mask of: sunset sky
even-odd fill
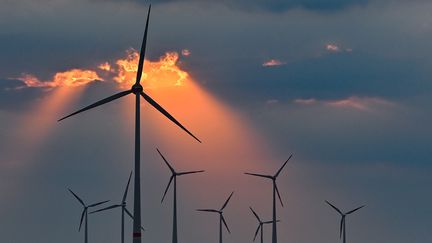
[[[0,8],[0,242],[23,243],[74,243],[83,241],[83,232],[78,232],[81,206],[66,189],[71,188],[88,203],[107,200],[119,204],[130,172],[133,168],[134,134],[134,99],[130,96],[59,122],[59,118],[100,99],[129,88],[134,81],[148,5],[152,4],[147,50],[142,83],[146,92],[174,116],[204,143],[197,142],[143,101],[141,107],[142,223],[147,230],[143,235],[143,242],[163,243],[171,240],[172,208],[172,189],[163,204],[159,203],[171,173],[157,153],[157,147],[178,171],[207,170],[203,173],[178,178],[179,241],[186,243],[216,242],[218,238],[218,219],[216,215],[196,212],[197,208],[220,208],[229,194],[235,192],[224,214],[232,233],[225,233],[224,242],[240,243],[252,241],[258,223],[248,208],[253,207],[264,220],[271,220],[271,182],[244,175],[244,172],[273,174],[291,154],[294,154],[277,181],[285,207],[278,206],[278,231],[280,243],[333,243],[339,241],[339,215],[326,204],[325,199],[347,211],[364,204],[368,206],[347,217],[347,237],[349,243],[432,243],[432,176],[432,111],[432,2],[427,0],[232,0],[228,1],[192,0],[122,0],[1,0]],[[89,216],[89,242],[112,243],[120,241],[120,209]],[[131,242],[131,221],[126,220],[126,241]],[[128,209],[133,210],[133,188],[129,188]],[[271,228],[269,224],[264,231],[266,242],[271,242]]]

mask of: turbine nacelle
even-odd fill
[[[131,88],[131,92],[135,94],[141,94],[142,91],[143,93],[143,88],[141,84],[139,83],[135,83]]]

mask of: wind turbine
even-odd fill
[[[274,222],[272,221],[261,221],[260,217],[258,215],[253,209],[251,206],[250,209],[258,221],[258,223],[259,223],[253,239],[253,241],[255,241],[258,234],[260,231],[260,235],[261,243],[263,243],[263,228],[264,224],[270,224]],[[276,222],[280,222],[278,219]]]
[[[328,205],[329,205],[341,215],[340,230],[340,237],[341,239],[343,235],[343,243],[346,243],[346,216],[353,213],[358,210],[366,206],[366,205],[361,206],[354,209],[345,213],[342,213],[342,211],[330,203],[331,202],[325,201]]]
[[[230,233],[230,231],[223,215],[223,211],[225,207],[226,207],[232,196],[234,192],[233,191],[225,202],[220,210],[210,209],[199,209],[196,211],[209,212],[214,213],[218,213],[219,215],[219,242],[222,243],[223,237],[222,224],[222,222],[229,233]]]
[[[126,206],[126,200],[131,177],[132,176],[132,172],[131,172],[128,180],[127,185],[124,192],[121,204],[117,204],[110,206],[94,211],[90,212],[90,214],[103,211],[112,209],[116,208],[121,207],[122,212],[121,217],[121,242],[124,243],[124,215],[125,213],[130,216],[130,217],[133,221],[133,217],[132,215],[129,211]],[[144,232],[144,228],[141,227],[141,228]]]
[[[173,204],[173,222],[172,241],[173,243],[177,243],[178,242],[177,231],[177,185],[176,180],[177,182],[177,176],[180,176],[190,174],[199,173],[204,172],[204,170],[196,171],[180,172],[176,172],[172,166],[169,163],[158,149],[157,150],[157,151],[171,171],[172,175],[171,176],[168,184],[166,188],[163,196],[161,202],[162,203],[173,180],[174,182],[174,187],[173,191],[174,195]]]
[[[68,187],[68,189],[72,194],[80,203],[83,207],[83,210],[81,216],[79,230],[80,231],[83,221],[84,219],[85,229],[85,241],[83,242],[87,243],[88,241],[88,209],[105,203],[109,201],[109,200],[96,203],[88,205],[85,204],[81,198],[70,189]]]
[[[140,54],[135,84],[129,90],[123,91],[96,102],[64,117],[57,121],[60,121],[77,114],[102,105],[131,94],[135,95],[135,153],[134,172],[135,170],[134,183],[134,196],[133,229],[133,243],[141,243],[141,200],[140,177],[140,96],[142,96],[148,103],[174,123],[199,142],[202,142],[190,132],[161,106],[148,95],[144,91],[142,86],[140,83],[143,70],[148,28],[151,6],[150,4],[148,11],[146,25],[142,44]]]
[[[277,194],[280,202],[283,208],[283,203],[277,186],[276,181],[277,177],[278,177],[282,170],[291,158],[293,154],[291,154],[284,164],[280,168],[276,173],[275,175],[266,175],[251,173],[245,173],[245,174],[253,176],[261,177],[269,179],[271,179],[273,183],[273,215],[272,226],[273,224],[272,231],[272,243],[277,243],[277,228],[276,224],[277,220],[276,213],[276,192]]]

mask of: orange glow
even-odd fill
[[[63,72],[59,72],[55,74],[52,80],[48,81],[41,81],[36,77],[32,75],[28,74],[23,74],[19,79],[23,81],[27,87],[44,87],[48,88],[63,87],[76,87],[85,85],[93,81],[98,80],[102,80],[96,72],[90,70],[73,69]]]
[[[206,165],[212,169],[222,171],[229,167],[239,169],[250,168],[254,164],[259,166],[268,156],[264,156],[267,150],[256,132],[242,119],[240,114],[230,109],[222,102],[210,94],[203,88],[184,70],[178,65],[179,57],[178,52],[167,52],[156,61],[145,60],[142,82],[145,91],[204,142],[196,153],[186,152],[195,150],[196,143],[185,133],[152,107],[143,101],[143,119],[146,125],[142,129],[146,139],[154,139],[180,154],[193,160],[207,160]],[[76,87],[81,87],[95,79],[102,80],[100,76],[110,78],[118,84],[120,89],[129,88],[135,83],[137,65],[140,54],[131,48],[125,57],[114,61],[112,63],[106,62],[99,65],[97,71],[73,69],[69,71],[56,74],[52,81],[43,82],[30,75],[24,75],[22,78],[28,87],[59,87],[46,102],[42,107],[49,107],[55,103],[56,109],[50,108],[45,110],[50,114],[56,113],[57,117],[52,117],[53,121],[59,117],[58,110],[60,110],[70,102],[71,96],[78,97],[74,95],[65,95],[66,90],[76,92]],[[130,123],[133,119],[134,110],[133,99],[129,97],[123,100],[125,116],[125,130],[133,128]],[[40,129],[40,133],[47,133],[47,127]],[[39,139],[42,135],[33,134]],[[243,158],[238,160],[239,155]],[[34,118],[28,120],[33,122]]]
[[[162,69],[156,72],[145,66],[143,72],[149,72],[144,82],[144,91],[154,99],[196,136],[203,141],[201,145],[143,100],[142,104],[143,136],[148,143],[162,145],[161,149],[169,154],[175,154],[179,163],[185,163],[181,166],[192,168],[198,162],[201,168],[219,172],[223,174],[237,174],[248,168],[257,170],[261,168],[262,163],[268,158],[269,150],[262,141],[258,134],[243,119],[239,113],[233,110],[210,94],[203,88],[189,75],[176,64],[177,55],[173,55],[175,59],[171,59],[170,69],[180,73],[184,73],[181,86],[171,85],[159,85],[154,89],[148,89],[147,82],[150,81],[156,83],[161,81],[165,84],[175,84],[179,77]],[[134,99],[127,99],[122,105],[126,116],[124,130],[132,135],[134,111]],[[153,68],[162,66],[165,61],[163,56],[158,63],[153,63]],[[164,80],[159,80],[158,77],[164,77]]]
[[[112,71],[111,65],[107,62],[105,62],[101,64],[97,67],[100,69],[104,71]]]
[[[31,161],[37,154],[44,145],[47,137],[54,131],[53,128],[58,126],[57,119],[61,116],[64,111],[65,107],[68,107],[78,99],[84,90],[83,86],[79,87],[60,87],[50,92],[47,96],[35,101],[30,110],[30,112],[25,114],[17,125],[17,142],[11,142],[11,146],[20,147],[26,153],[21,153],[17,155],[16,161],[23,163]]]
[[[176,65],[179,58],[178,52],[168,52],[157,61],[151,61],[145,60],[144,65],[144,70],[142,78],[142,83],[145,88],[154,88],[170,86],[181,86],[183,82],[188,76],[186,72],[182,70]],[[116,63],[117,66],[116,75],[113,79],[123,88],[130,88],[134,83],[136,78],[136,74],[139,58],[139,54],[134,50],[128,50],[126,58],[117,60]]]

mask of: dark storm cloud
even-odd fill
[[[267,1],[259,0],[225,0],[219,2],[231,8],[243,11],[260,11],[279,12],[283,12],[295,8],[300,8],[317,11],[340,10],[352,6],[359,6],[366,5],[370,0],[271,0]],[[185,1],[173,0],[158,0],[154,1],[136,0],[132,0],[134,1],[146,4],[150,3],[149,2],[158,4],[182,2]],[[188,0],[194,2],[202,2],[204,1]]]
[[[205,84],[214,91],[236,103],[238,94],[242,94],[242,102],[249,103],[264,102],[269,99],[277,99],[283,101],[288,101],[298,98],[337,99],[353,96],[363,96],[382,97],[390,99],[400,99],[423,94],[432,88],[423,62],[412,60],[402,60],[398,61],[375,57],[365,54],[357,54],[326,55],[321,57],[298,61],[286,65],[271,67],[261,67],[258,59],[246,60],[242,62],[235,62],[224,65],[212,66],[212,69],[198,68],[192,73],[197,76],[197,80],[217,80],[217,82],[209,82]],[[201,65],[198,63],[194,63],[190,66]],[[231,89],[226,89],[227,85]]]

